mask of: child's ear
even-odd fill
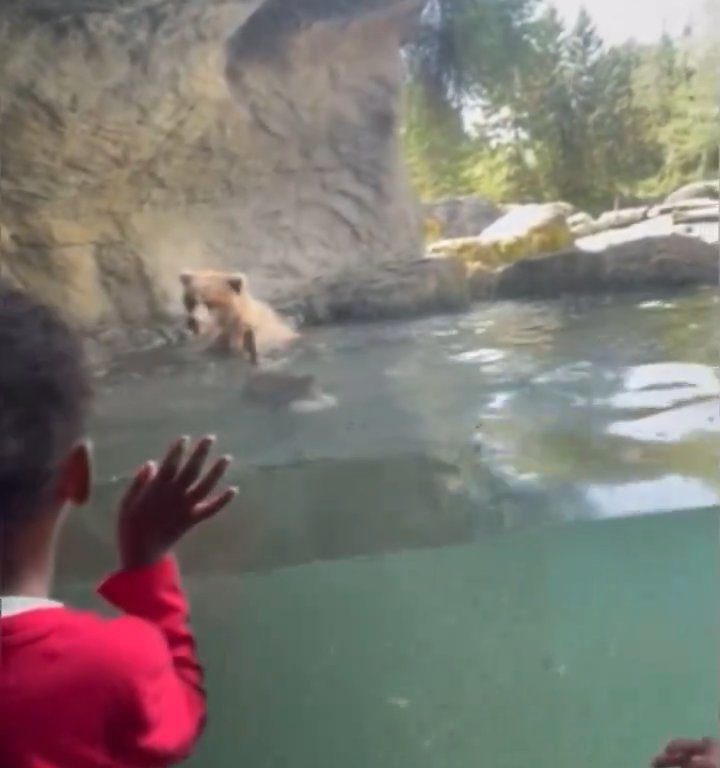
[[[75,506],[82,506],[89,500],[92,480],[92,443],[88,440],[77,444],[68,455],[62,467],[57,489],[59,500],[63,503],[69,503]]]

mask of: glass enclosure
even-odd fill
[[[549,0],[5,0],[0,7],[0,274],[58,307],[85,337],[98,388],[92,427],[97,481],[92,505],[73,512],[60,547],[57,589],[66,602],[107,612],[92,590],[115,561],[115,504],[135,468],[179,434],[216,434],[241,493],[235,506],[186,537],[178,552],[208,690],[208,725],[190,767],[405,768],[645,766],[668,737],[714,735],[717,721],[718,457],[718,144],[717,74],[720,6],[716,1],[640,2]],[[233,338],[229,355],[209,354],[205,329],[224,334],[228,310],[253,331],[259,360],[254,366],[244,337]]]

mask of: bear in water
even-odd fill
[[[183,287],[183,301],[187,315],[187,327],[194,335],[209,339],[211,351],[224,354],[244,354],[254,366],[258,364],[258,355],[283,349],[299,338],[299,334],[266,303],[254,297],[250,291],[247,277],[241,273],[230,273],[211,271],[186,271],[179,276]]]
[[[252,367],[243,389],[243,396],[252,403],[275,408],[288,405],[301,412],[308,412],[332,406],[335,400],[321,392],[313,375],[298,375],[275,371],[259,371],[260,355],[285,348],[299,338],[299,334],[267,304],[253,297],[249,290],[245,274],[208,271],[185,272],[179,277],[183,287],[183,301],[187,316],[187,327],[193,335],[210,340],[209,351],[225,355],[239,354],[247,359]]]

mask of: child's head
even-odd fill
[[[51,524],[44,527],[51,532],[61,512],[70,503],[80,504],[86,501],[89,490],[89,460],[87,448],[83,442],[91,393],[90,379],[85,363],[81,342],[55,312],[25,294],[0,281],[0,531],[7,544],[23,537],[15,535],[43,520]]]

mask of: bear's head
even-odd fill
[[[180,276],[180,281],[183,287],[183,304],[185,309],[188,330],[195,335],[216,334],[223,331],[222,322],[232,311],[235,299],[247,290],[247,277],[242,273],[233,273],[210,271],[183,271]]]

